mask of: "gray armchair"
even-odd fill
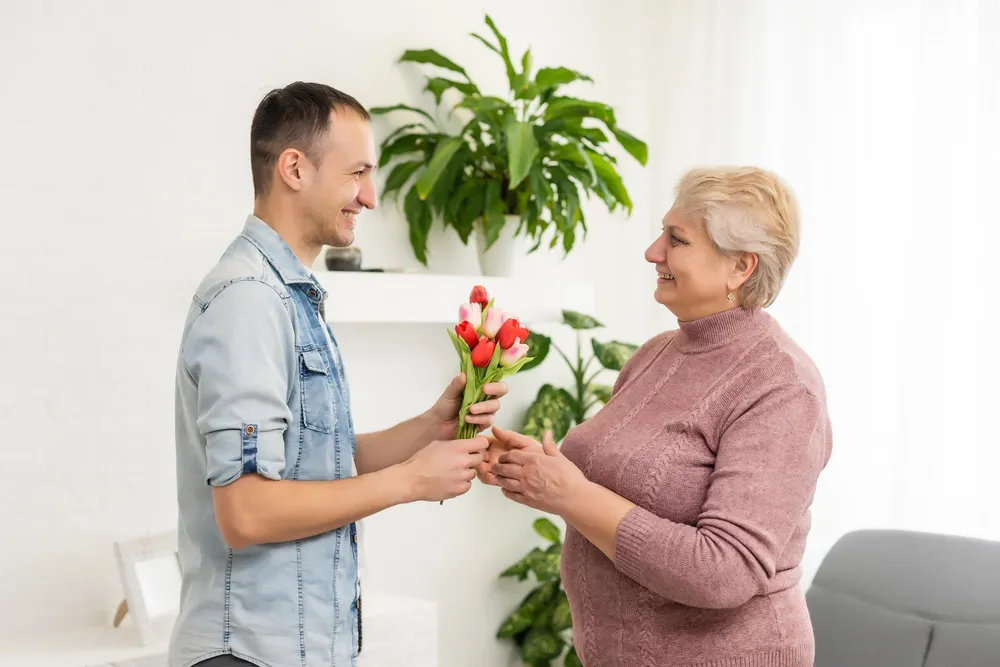
[[[816,667],[1000,667],[1000,543],[935,534],[882,530],[865,530],[844,535],[825,557],[806,595],[816,638]]]

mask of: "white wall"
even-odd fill
[[[6,479],[0,486],[0,635],[107,623],[121,595],[110,545],[116,539],[175,526],[172,384],[179,332],[191,290],[241,226],[252,202],[246,140],[253,108],[266,90],[298,79],[323,81],[344,89],[369,106],[418,100],[415,70],[392,64],[405,48],[436,47],[467,67],[484,87],[505,83],[500,62],[466,34],[487,29],[481,17],[488,8],[518,54],[531,43],[536,65],[566,65],[593,75],[598,84],[579,93],[616,104],[623,127],[644,138],[651,131],[651,111],[642,77],[642,40],[635,38],[637,2],[586,1],[477,3],[462,1],[360,3],[323,2],[137,3],[8,0],[0,7],[0,222],[0,284],[5,286],[0,331],[0,417],[5,427],[0,448]],[[372,521],[367,530],[367,589],[436,598],[441,607],[441,666],[503,665],[508,651],[492,637],[498,624],[524,590],[496,583],[496,573],[535,544],[530,526],[533,514],[480,487],[460,501],[395,509]],[[381,428],[429,407],[454,371],[454,353],[442,329],[421,326],[402,331],[345,326],[337,331],[349,362],[360,430]],[[631,222],[592,209],[590,243],[557,269],[566,273],[617,276],[597,283],[597,316],[609,323],[608,335],[640,342],[648,332],[650,317],[641,255],[650,225],[648,182],[634,163],[625,167],[637,209]],[[414,266],[401,216],[388,208],[363,216],[358,235],[368,265]],[[503,410],[509,425],[544,380],[566,380],[556,363],[514,379],[515,391]],[[438,238],[434,268],[474,269],[474,255],[448,237]],[[406,376],[389,385],[386,379],[404,357],[385,353],[403,336],[434,351],[421,361],[406,355]]]

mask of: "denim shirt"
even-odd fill
[[[213,509],[212,487],[230,484],[245,474],[255,473],[272,480],[335,480],[351,476],[356,445],[347,380],[336,342],[325,321],[326,292],[273,229],[252,215],[241,232],[197,289],[184,327],[176,373],[176,445],[179,558],[183,573],[180,610],[169,645],[169,667],[187,667],[207,658],[227,653],[266,667],[346,667],[355,665],[360,646],[360,593],[357,564],[357,528],[354,524],[306,539],[231,549],[221,536]]]

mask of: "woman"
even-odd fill
[[[619,374],[610,402],[592,418],[569,432],[560,450],[547,437],[542,445],[522,435],[495,428],[489,460],[479,468],[480,480],[501,486],[507,498],[562,517],[568,525],[561,570],[573,617],[574,645],[585,666],[672,667],[812,667],[814,650],[812,627],[799,581],[816,480],[831,454],[831,434],[822,379],[810,359],[762,309],[773,302],[798,251],[799,217],[793,196],[774,175],[754,167],[691,171],[679,182],[676,201],[663,220],[663,232],[644,253],[656,272],[655,300],[676,315],[680,329],[656,336],[641,347]]]

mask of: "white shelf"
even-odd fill
[[[411,323],[444,324],[457,322],[459,305],[466,302],[473,286],[479,284],[485,287],[500,309],[510,312],[529,327],[535,324],[561,321],[561,311],[565,309],[592,314],[594,309],[594,288],[589,282],[546,279],[542,281],[514,278],[409,273],[327,272],[315,274],[329,294],[326,309],[327,320],[332,324],[363,323]]]

